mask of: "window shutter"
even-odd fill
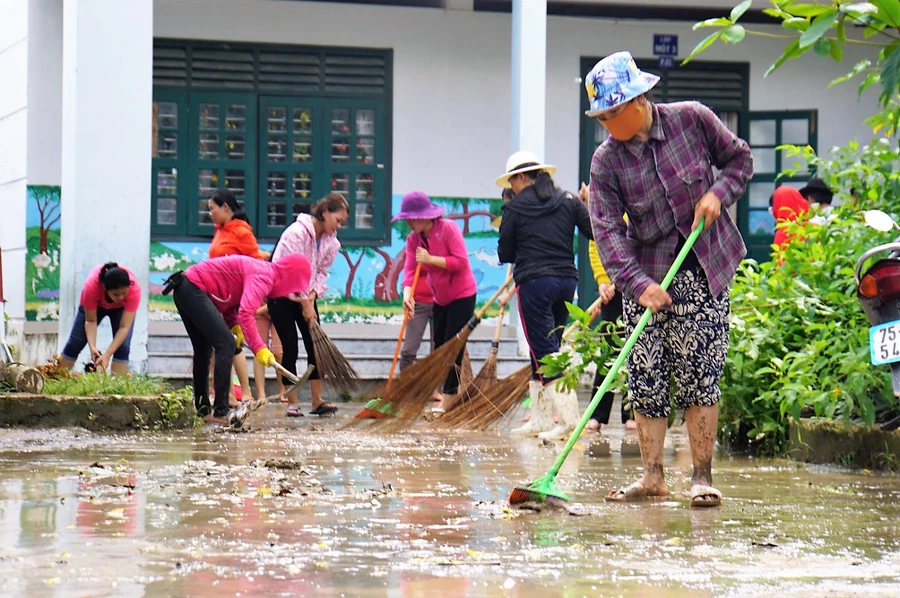
[[[355,96],[384,96],[389,90],[389,52],[374,53],[357,53],[304,46],[294,46],[226,44],[205,42],[187,42],[180,40],[156,40],[154,51],[154,86],[195,90],[254,91],[261,93],[317,94],[326,93],[351,94]]]

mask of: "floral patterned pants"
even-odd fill
[[[730,305],[728,288],[714,298],[710,292],[706,276],[701,267],[678,272],[668,291],[673,301],[671,306],[654,314],[634,346],[628,358],[629,378],[629,396],[637,412],[647,417],[668,417],[671,407],[670,392],[673,376],[675,389],[674,402],[680,410],[692,406],[716,406],[721,395],[718,383],[723,370],[728,347]],[[623,303],[627,334],[631,334],[646,309],[626,296]]]

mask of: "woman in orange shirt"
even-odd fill
[[[231,255],[243,255],[263,259],[268,257],[267,252],[261,252],[245,211],[231,191],[222,189],[215,192],[208,200],[209,216],[215,226],[215,233],[209,248],[209,258],[216,258]],[[251,399],[252,393],[249,384],[249,373],[243,351],[238,348],[234,356],[233,367],[242,388],[242,398]],[[280,345],[277,336],[273,336],[273,348]],[[265,376],[264,368],[260,374],[254,365],[255,376]],[[274,351],[277,360],[280,351]],[[236,406],[237,402],[233,400],[231,406]],[[262,338],[267,341],[267,335]],[[259,325],[259,316],[256,323]]]

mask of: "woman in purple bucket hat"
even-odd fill
[[[404,268],[404,307],[414,314],[415,308],[411,284],[417,264],[422,264],[420,277],[425,276],[431,288],[434,300],[432,316],[432,339],[435,348],[445,343],[464,327],[474,313],[476,293],[476,283],[468,258],[468,253],[461,230],[457,224],[443,218],[443,208],[432,203],[428,195],[421,191],[411,191],[402,197],[400,211],[391,221],[404,220],[412,231],[406,240],[406,256]],[[462,350],[456,358],[456,367],[451,369],[443,386],[440,404],[435,410],[440,413],[452,407],[459,398],[459,372],[463,356]]]

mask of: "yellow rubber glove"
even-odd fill
[[[257,361],[265,366],[270,366],[277,362],[274,355],[268,348],[264,347],[255,354]]]
[[[230,329],[235,338],[236,349],[241,349],[245,340],[241,327],[238,325],[236,325]]]

